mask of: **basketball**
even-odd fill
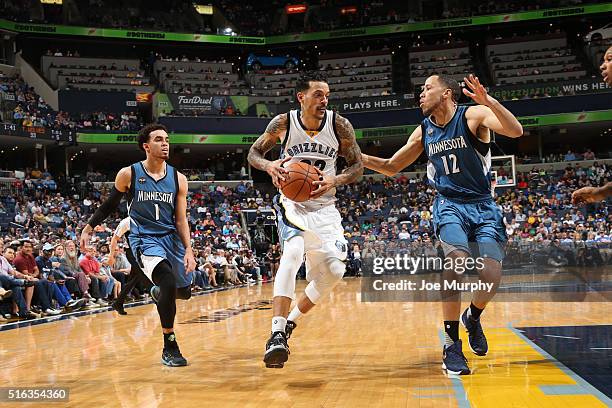
[[[284,195],[291,200],[297,202],[302,202],[308,200],[312,191],[317,188],[311,184],[319,179],[319,174],[313,166],[303,162],[291,163],[287,168],[288,173],[285,176],[286,180],[281,183],[281,190]]]

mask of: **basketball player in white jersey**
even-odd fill
[[[300,203],[290,200],[281,193],[275,197],[279,235],[283,251],[274,285],[272,334],[266,345],[264,360],[267,368],[282,368],[287,360],[289,352],[287,340],[296,326],[295,320],[308,311],[333,289],[344,275],[347,252],[347,242],[344,237],[340,214],[335,206],[335,191],[337,186],[355,182],[363,173],[360,149],[356,141],[354,130],[349,121],[327,108],[330,91],[325,79],[316,73],[303,76],[298,82],[296,88],[300,109],[276,116],[268,125],[263,135],[254,143],[249,152],[248,161],[253,167],[266,172],[272,177],[273,184],[279,189],[286,173],[283,165],[296,162],[307,162],[320,170],[320,180],[313,183],[316,187],[309,200]],[[306,267],[308,284],[303,295],[289,315],[289,310],[294,296],[296,274],[306,256]],[[279,139],[281,143],[280,159],[273,161],[265,159],[265,154],[276,146]],[[346,159],[347,167],[340,174],[336,174],[336,163],[338,154]]]

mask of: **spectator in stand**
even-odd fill
[[[570,150],[569,149],[564,158],[565,161],[572,161],[577,160],[577,158],[575,154]]]
[[[32,254],[33,250],[33,245],[31,241],[24,239],[21,243],[21,249],[14,260],[14,266],[17,271],[24,275],[28,275],[29,279],[33,280],[35,284],[34,295],[37,300],[37,305],[43,313],[50,315],[57,315],[61,312],[54,308],[52,303],[54,294],[54,288],[53,283],[48,280],[41,273]],[[31,309],[31,305],[27,305],[28,309]]]
[[[34,284],[31,279],[15,270],[11,263],[14,259],[15,255],[14,249],[10,246],[4,247],[4,242],[0,238],[0,252],[3,252],[0,256],[0,284],[5,290],[2,297],[5,298],[10,297],[13,303],[12,308],[12,314],[23,319],[39,318],[41,316],[29,310],[29,306],[34,292]]]
[[[89,293],[89,287],[92,281],[80,268],[78,258],[78,253],[75,242],[72,240],[67,240],[65,243],[65,248],[61,246],[56,247],[56,255],[60,264],[60,269],[68,276],[74,277],[76,280],[81,294],[84,299],[89,300],[93,297]]]
[[[79,265],[81,269],[88,277],[91,281],[90,289],[90,293],[96,303],[103,306],[109,305],[103,299],[105,291],[105,287],[109,279],[108,277],[100,273],[100,264],[95,256],[95,248],[90,246],[86,248],[85,256],[80,260]]]
[[[66,286],[65,276],[60,276],[60,272],[56,270],[56,268],[51,259],[53,256],[55,246],[49,242],[46,242],[40,249],[41,254],[37,257],[35,259],[36,264],[43,277],[49,280],[52,284],[55,298],[61,307],[65,307],[72,298]]]
[[[119,294],[121,290],[121,282],[117,281],[112,275],[112,270],[109,264],[108,259],[108,255],[102,255],[101,259],[101,263],[99,271],[100,276],[104,277],[103,282],[105,283],[104,287],[103,298],[106,302],[110,302],[111,298],[116,299]]]
[[[590,150],[592,149],[587,149],[584,154],[583,157],[584,160],[594,160],[596,159],[595,154]]]

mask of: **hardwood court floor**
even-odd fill
[[[108,312],[0,332],[2,370],[0,376],[2,386],[55,386],[70,388],[70,402],[33,404],[27,406],[115,407],[372,407],[604,407],[609,401],[578,380],[552,359],[544,356],[512,327],[611,324],[609,303],[494,303],[484,312],[483,323],[491,346],[487,357],[475,357],[464,342],[464,351],[475,374],[459,379],[449,379],[441,374],[440,305],[428,303],[360,303],[359,279],[345,279],[335,290],[331,297],[299,321],[290,343],[292,354],[284,369],[265,369],[261,359],[270,328],[271,311],[266,301],[272,298],[272,285],[255,286],[195,297],[187,302],[179,301],[176,333],[182,350],[191,365],[181,368],[167,368],[160,364],[161,338],[158,318],[153,304],[128,309],[128,317]],[[548,392],[565,387],[576,392]],[[302,280],[298,285],[298,293],[302,293],[304,284]]]

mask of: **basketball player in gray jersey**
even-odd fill
[[[352,183],[362,175],[363,169],[360,150],[356,142],[354,130],[349,121],[327,108],[330,91],[326,80],[317,73],[300,78],[297,84],[297,99],[300,104],[300,109],[276,116],[269,124],[265,132],[251,147],[248,158],[250,164],[257,169],[265,171],[272,177],[273,184],[279,189],[285,173],[284,163],[306,162],[319,170],[320,180],[313,183],[316,187],[308,201],[294,202],[280,193],[274,200],[276,210],[279,235],[283,251],[274,286],[272,334],[266,345],[264,360],[266,367],[282,368],[287,360],[289,352],[287,341],[296,325],[295,320],[310,309],[332,290],[342,277],[345,271],[344,261],[347,255],[347,243],[344,237],[340,214],[335,206],[335,188],[340,185]],[[306,256],[306,277],[309,282],[303,295],[289,315],[289,309],[294,296],[296,274]],[[265,154],[281,140],[281,159],[274,161],[265,159]],[[336,162],[338,155],[345,157],[348,168],[336,175]]]

